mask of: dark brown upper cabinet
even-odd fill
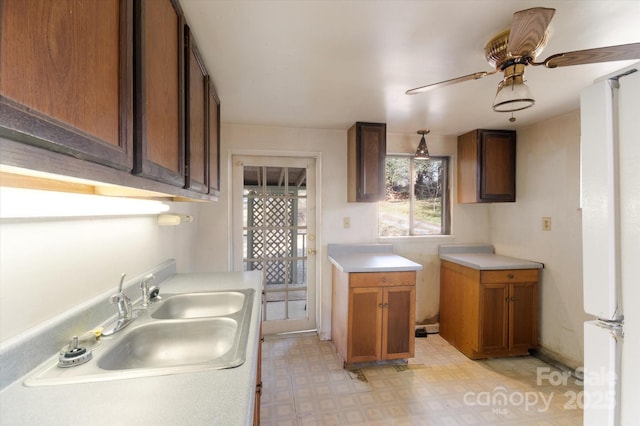
[[[347,154],[348,170],[348,202],[375,202],[383,198],[385,193],[385,169],[386,147],[386,123],[376,123],[356,122],[348,131],[348,150]]]
[[[208,155],[209,161],[209,194],[215,196],[220,195],[220,121],[221,105],[220,100],[217,94],[211,78],[208,78],[208,113],[209,117],[208,124],[207,133],[209,137],[209,151]]]
[[[184,25],[184,18],[177,2],[170,0],[142,0],[134,2],[134,39],[135,139],[134,173],[141,176],[181,187],[185,186],[185,142]]]
[[[512,202],[516,201],[516,132],[505,130],[487,130],[477,129],[458,137],[458,165],[457,169],[458,177],[458,203]]]
[[[125,0],[77,1],[25,0],[1,0],[0,5],[0,136],[122,170],[131,171],[133,163],[132,49],[132,2]]]
[[[207,133],[208,83],[208,75],[205,67],[189,28],[185,26],[186,58],[186,111],[186,188],[203,193],[208,193],[209,189],[208,181],[210,172],[208,155],[209,151],[209,137]]]

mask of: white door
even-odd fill
[[[316,299],[315,278],[316,274],[315,201],[315,158],[254,156],[233,156],[233,254],[235,270],[260,270],[263,275],[263,333],[268,334],[303,331],[316,329]]]

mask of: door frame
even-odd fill
[[[315,331],[320,333],[322,322],[322,311],[321,307],[322,295],[322,272],[324,253],[322,233],[322,205],[321,201],[322,187],[321,181],[322,157],[321,152],[303,151],[236,149],[229,149],[228,154],[228,174],[230,183],[228,193],[228,212],[230,220],[229,237],[230,254],[229,259],[229,271],[242,271],[242,247],[237,247],[235,235],[241,234],[243,225],[241,217],[234,217],[234,212],[237,208],[234,204],[234,177],[235,163],[238,157],[257,157],[278,158],[287,157],[299,159],[313,159],[315,163],[315,241],[315,271],[313,276],[315,288],[313,300],[308,298],[308,303],[313,303],[315,308]]]

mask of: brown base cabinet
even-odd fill
[[[537,346],[538,302],[539,269],[507,270],[478,270],[443,260],[441,264],[440,321],[440,335],[467,356],[472,359],[516,355],[524,355]]]
[[[332,338],[337,351],[345,365],[353,363],[410,358],[414,356],[415,338],[415,271],[403,272],[348,273],[340,272],[334,265],[333,270]]]

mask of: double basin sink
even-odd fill
[[[245,362],[255,289],[175,294],[164,294],[161,300],[152,304],[128,327],[109,337],[101,337],[98,341],[85,345],[93,354],[93,358],[86,363],[68,368],[57,367],[57,355],[44,363],[25,379],[25,386],[34,386],[77,383],[153,376],[237,367]]]

